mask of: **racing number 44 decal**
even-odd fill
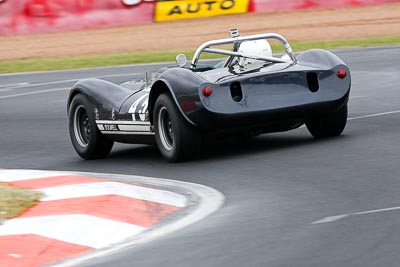
[[[148,106],[149,94],[147,91],[146,93],[137,99],[132,105],[129,110],[129,113],[132,114],[132,120],[135,121],[148,121]]]

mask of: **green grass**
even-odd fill
[[[0,183],[0,224],[2,220],[3,220],[12,218],[20,214],[25,210],[31,207],[36,204],[41,195],[39,192],[27,189],[10,186],[5,183]]]
[[[190,50],[170,51],[146,52],[90,56],[67,58],[41,59],[29,59],[5,61],[0,61],[0,73],[54,70],[109,66],[145,63],[174,61],[177,54],[182,53],[186,54],[191,59],[195,49]],[[290,42],[294,51],[302,51],[313,48],[333,49],[338,48],[363,47],[376,46],[400,45],[400,36],[391,36],[387,37],[370,38],[356,39],[352,39],[329,41],[298,41]],[[281,45],[273,43],[272,47],[274,52],[282,52]],[[217,58],[221,56],[212,54],[206,54],[202,59]]]

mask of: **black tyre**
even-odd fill
[[[159,149],[164,158],[171,162],[177,162],[186,160],[197,156],[200,149],[201,141],[201,134],[191,125],[187,122],[180,112],[170,96],[166,94],[161,94],[157,99],[154,106],[153,119],[156,141]]]
[[[113,145],[113,142],[103,135],[97,128],[94,115],[94,108],[84,95],[78,94],[72,100],[69,111],[69,128],[70,138],[77,153],[84,159],[94,159],[107,157],[111,150]]]
[[[305,123],[310,133],[316,138],[324,138],[336,136],[340,135],[343,131],[345,127],[347,122],[348,113],[348,109],[347,104],[341,107],[333,112],[316,117],[310,119]]]

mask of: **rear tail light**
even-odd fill
[[[339,69],[336,74],[337,74],[337,77],[342,79],[346,77],[347,73],[346,69]]]
[[[208,87],[204,87],[202,91],[203,95],[203,96],[208,97],[212,94],[212,88]]]

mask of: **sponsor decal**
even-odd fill
[[[215,16],[222,15],[233,14],[246,13],[248,10],[250,0],[179,0],[175,1],[156,1],[155,18],[156,22],[168,21],[194,18]]]
[[[119,131],[118,126],[113,124],[104,124],[104,130],[107,131]]]

